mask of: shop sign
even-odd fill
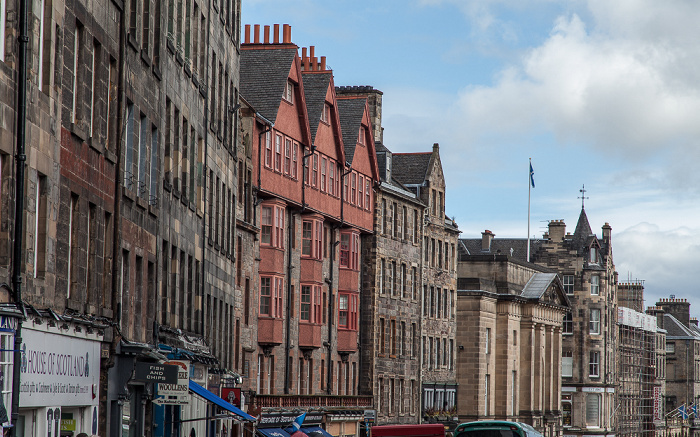
[[[136,362],[135,365],[134,380],[141,382],[152,382],[173,384],[177,384],[178,380],[178,367],[171,365],[151,363],[141,362]]]
[[[289,425],[299,416],[299,413],[269,413],[261,416],[258,423],[258,427],[281,427]],[[324,412],[307,412],[302,426],[308,426],[322,423],[324,416]]]
[[[376,410],[364,410],[364,421],[368,423],[374,423],[374,422],[376,418]]]
[[[36,407],[50,405],[75,406],[97,405],[98,397],[100,358],[100,342],[26,328],[22,333],[23,335],[20,388],[20,406],[25,407]]]
[[[76,429],[76,420],[74,419],[61,419],[60,422],[60,430],[63,431],[75,431]]]
[[[164,405],[185,405],[189,403],[189,386],[190,362],[186,360],[174,360],[164,363],[168,365],[176,366],[178,370],[177,375],[177,381],[175,384],[165,383],[158,383],[158,393],[159,398],[155,399],[153,403]]]
[[[221,398],[225,400],[231,404],[239,408],[241,407],[241,388],[222,388],[222,393]]]
[[[5,331],[10,331],[15,332],[17,328],[18,324],[18,318],[14,317],[6,316],[0,316],[0,330]]]

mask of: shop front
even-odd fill
[[[20,386],[20,404],[16,435],[27,437],[69,437],[81,434],[98,435],[99,401],[99,383],[101,342],[103,334],[100,330],[89,329],[79,324],[64,322],[38,324],[34,322],[24,324],[22,332],[22,354]]]

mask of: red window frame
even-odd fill
[[[321,324],[322,314],[321,285],[315,284],[301,284],[300,305],[300,322],[305,323]]]
[[[341,232],[340,241],[340,252],[339,263],[340,267],[352,270],[359,270],[359,233],[352,231],[349,232]]]
[[[359,301],[357,293],[345,292],[339,292],[338,313],[338,325],[339,329],[352,330],[356,331],[358,328],[358,301]]]
[[[351,199],[350,203],[354,205],[356,204],[357,182],[357,175],[354,171],[351,174]]]
[[[268,276],[260,276],[260,288],[259,311],[259,315],[272,317],[272,277]]]
[[[271,133],[272,132],[268,131],[265,136],[265,167],[270,168],[272,167],[272,152]]]
[[[297,179],[298,159],[298,150],[299,146],[298,143],[294,142],[292,146],[292,161],[291,174],[292,178],[296,180]]]
[[[360,209],[364,208],[363,207],[364,199],[364,192],[363,188],[364,184],[364,176],[360,174],[359,176],[358,174],[358,200],[357,204]]]
[[[328,161],[326,157],[322,157],[321,160],[321,172],[320,189],[323,193],[327,191],[327,174],[326,170]]]
[[[312,187],[317,187],[318,185],[318,157],[319,157],[318,153],[314,153],[313,157],[312,166],[312,178],[311,183]]]
[[[349,174],[345,174],[343,178],[343,183],[344,187],[343,194],[343,201],[347,202],[349,198],[349,192],[348,194],[349,188],[349,178],[350,178]]]
[[[283,249],[285,246],[284,241],[285,211],[285,207],[277,204],[263,204],[261,207],[261,245]]]
[[[323,253],[323,221],[315,219],[304,219],[302,222],[302,257],[314,259],[322,259]]]
[[[328,170],[329,176],[328,191],[331,196],[335,196],[336,195],[335,186],[335,163],[331,158],[329,161],[329,172]]]
[[[365,193],[365,209],[367,210],[371,210],[371,201],[370,184],[370,180],[367,176],[367,178],[365,178],[365,184],[366,188]]]
[[[280,172],[281,172],[282,168],[282,150],[281,152],[282,144],[282,136],[278,134],[277,133],[275,140],[275,168],[274,166],[275,171]]]
[[[291,139],[287,138],[285,138],[285,150],[284,171],[285,175],[289,175],[291,170],[291,153],[292,143]]]

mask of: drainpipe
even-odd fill
[[[293,211],[290,209],[287,216],[287,298],[286,321],[286,331],[285,340],[286,344],[285,369],[284,392],[285,394],[289,394],[289,385],[290,375],[289,358],[291,355],[291,337],[290,333],[291,323],[291,308],[293,304],[292,297],[292,273],[293,267],[291,262],[292,258],[292,219]]]
[[[307,175],[307,169],[306,162],[308,158],[314,155],[316,148],[316,146],[312,144],[310,148],[310,152],[302,157],[303,180],[302,183],[302,207],[301,211],[302,213],[306,210],[305,193],[305,183]],[[309,169],[308,171],[310,171],[310,167]]]
[[[16,161],[14,233],[12,264],[13,269],[12,282],[15,302],[24,314],[24,308],[22,297],[22,279],[21,275],[23,230],[25,165],[26,161],[25,146],[27,78],[27,46],[29,41],[28,32],[28,0],[19,0],[19,39],[17,94],[18,93],[17,122]],[[22,343],[21,331],[23,319],[19,317],[15,334],[13,357],[13,378],[11,404],[11,422],[13,426],[10,431],[12,437],[16,435],[16,425],[19,414],[20,382],[21,372],[20,366],[22,359],[21,349]]]
[[[257,111],[254,118],[259,119],[268,127],[259,133],[258,142],[258,181],[256,193],[256,199],[253,205],[253,224],[257,223],[257,207],[261,202],[258,195],[261,189],[261,177],[262,161],[261,163],[262,155],[262,146],[263,148],[262,138],[266,133],[271,132],[274,126],[274,122],[270,121]]]
[[[206,271],[206,243],[207,201],[208,146],[209,130],[209,94],[208,89],[204,97],[204,118],[203,122],[204,128],[204,152],[202,193],[204,197],[203,202],[204,202],[202,218],[202,236],[201,240],[202,254],[201,271],[202,285],[200,305],[200,328],[202,337],[206,338],[205,312],[204,307],[206,301],[205,297]],[[204,76],[207,81],[207,88],[209,84],[208,78],[210,69],[209,46],[211,31],[211,5],[210,5],[207,18],[207,44],[205,68]],[[209,430],[207,426],[205,436]]]
[[[348,164],[348,170],[340,175],[341,188],[340,203],[341,208],[340,215],[340,223],[333,228],[332,239],[331,264],[331,269],[329,289],[329,314],[328,337],[328,353],[327,390],[328,394],[332,394],[332,381],[331,374],[333,365],[332,360],[332,336],[334,315],[334,307],[333,278],[333,271],[334,255],[337,247],[340,243],[340,240],[335,241],[335,230],[341,229],[344,224],[344,200],[345,195],[344,190],[344,178],[351,173],[351,168]]]

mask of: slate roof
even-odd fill
[[[482,251],[482,238],[474,239],[460,239],[459,252],[461,261],[464,256],[473,255],[499,254],[511,256],[510,249],[513,248],[512,258],[518,259],[522,261],[527,261],[527,239],[512,238],[492,239],[489,251]],[[530,243],[531,257],[541,245],[541,240],[530,239]]]
[[[523,289],[521,296],[530,299],[540,299],[558,275],[555,273],[541,273],[537,272],[532,276]]]
[[[352,163],[362,120],[366,103],[366,98],[352,98],[350,99],[338,99],[336,104],[339,112],[340,122],[346,160],[348,163]]]
[[[421,184],[426,180],[432,152],[423,152],[419,153],[399,153],[393,154],[392,163],[392,173],[397,180],[403,184]]]
[[[318,127],[321,117],[325,101],[325,97],[331,80],[332,73],[330,71],[322,73],[313,73],[303,74],[304,92],[309,120],[312,143],[314,142]]]
[[[584,209],[582,208],[573,236],[573,242],[579,246],[583,243],[590,243],[591,241],[589,237],[593,235],[593,233],[588,219]]]
[[[240,93],[250,104],[266,118],[271,121],[275,121],[289,73],[298,50],[293,47],[265,50],[241,50]]]
[[[700,340],[700,330],[693,326],[689,327],[685,325],[673,316],[669,314],[664,314],[664,327],[667,332],[667,339],[678,338],[695,338],[696,340]]]

